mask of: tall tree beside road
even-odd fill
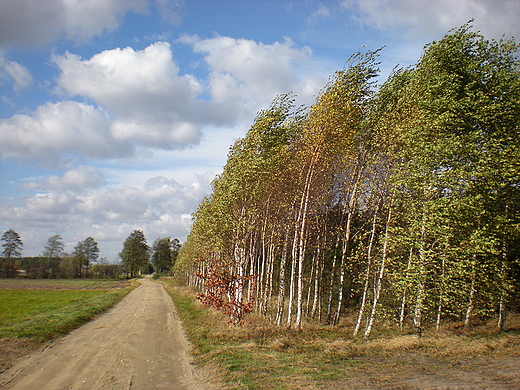
[[[233,306],[232,321],[240,320],[242,307],[254,308],[277,324],[300,328],[306,315],[334,325],[354,312],[354,337],[364,328],[364,338],[369,337],[378,321],[392,321],[402,329],[407,324],[420,335],[424,327],[439,328],[445,320],[460,321],[467,326],[476,318],[497,318],[498,329],[504,330],[508,311],[520,308],[520,136],[520,64],[517,45],[513,39],[488,41],[468,23],[427,46],[417,64],[408,68],[395,70],[386,82],[375,89],[372,80],[377,74],[376,52],[355,55],[344,70],[336,72],[309,109],[293,115],[292,98],[283,97],[258,116],[245,138],[234,143],[223,172],[213,183],[214,192],[201,203],[176,267],[189,283],[201,289],[204,303],[219,307]]]
[[[16,269],[12,260],[14,258],[22,257],[21,256],[23,246],[23,242],[17,232],[12,229],[8,230],[9,231],[4,232],[1,238],[3,250],[2,253],[4,260],[3,268],[4,272],[4,277],[8,278],[12,276]]]
[[[136,229],[128,236],[123,245],[123,249],[119,254],[120,258],[122,259],[123,267],[131,278],[136,277],[141,267],[147,264],[150,259],[150,248],[147,243],[144,233],[140,230]]]

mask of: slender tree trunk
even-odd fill
[[[322,278],[324,267],[325,262],[323,257],[321,248],[321,244],[319,244],[317,257],[319,262],[319,267],[317,267],[317,274],[314,281],[314,293],[312,307],[310,314],[311,318],[315,318],[318,308],[318,304],[320,300],[320,282]]]
[[[403,330],[404,320],[406,308],[407,293],[406,288],[406,286],[402,296],[399,320],[399,327],[401,331]],[[407,275],[410,269],[412,261],[413,255],[413,250],[414,246],[412,245],[411,244],[410,248],[407,266],[406,268],[405,275]]]
[[[261,290],[259,292],[259,300],[261,301],[260,305],[259,310],[261,314],[265,314],[266,310],[267,296],[267,287],[268,279],[266,278],[266,274],[267,258],[265,242],[265,231],[263,231],[261,238],[261,266],[259,272],[259,278],[258,285]]]
[[[505,304],[504,303],[504,294],[502,293],[500,297],[499,306],[498,326],[499,332],[501,333],[505,332],[506,328],[506,323],[508,312]]]
[[[326,324],[330,324],[331,320],[332,308],[332,304],[334,288],[334,282],[336,271],[338,256],[338,250],[340,239],[339,234],[336,237],[336,243],[334,249],[333,264],[332,262],[329,284],[326,318],[325,320]]]
[[[419,250],[419,272],[417,284],[416,300],[415,304],[413,326],[414,324],[414,331],[420,335],[422,334],[422,309],[424,297],[424,293],[425,283],[424,279],[425,277],[425,261],[426,263],[425,243],[426,217],[424,213],[423,213],[421,225],[420,241]]]
[[[304,312],[308,315],[310,314],[311,298],[313,291],[314,286],[315,286],[314,282],[317,278],[317,258],[319,254],[319,250],[317,247],[316,250],[312,259],[311,264],[310,280],[309,287],[307,290],[307,296],[305,302],[305,308]],[[319,236],[318,239],[319,241]]]
[[[379,270],[374,288],[374,294],[372,307],[367,326],[365,330],[364,337],[365,339],[369,337],[372,330],[376,315],[378,302],[382,288],[382,283],[386,264],[389,232],[389,228],[391,219],[392,211],[391,205],[390,204],[385,225],[385,232],[383,244],[381,264]]]
[[[273,294],[274,272],[274,262],[275,250],[273,242],[273,237],[271,237],[268,249],[268,270],[267,279],[268,285],[266,290],[265,299],[267,303],[266,308],[268,309],[267,313],[271,313],[268,317],[272,318],[272,298]]]
[[[340,271],[338,287],[339,289],[338,294],[338,298],[336,308],[333,319],[333,325],[338,325],[340,319],[343,302],[344,290],[344,283],[346,271],[346,264],[348,245],[350,243],[351,227],[352,212],[349,211],[347,219],[347,223],[345,229],[345,235],[343,239],[341,258],[340,267]]]
[[[286,266],[288,255],[288,247],[289,235],[287,234],[284,241],[284,245],[282,253],[281,261],[280,266],[279,287],[278,294],[278,306],[275,321],[278,326],[282,324],[281,323],[283,318],[283,313],[285,298],[285,288],[286,290],[285,282]]]
[[[476,257],[474,254],[472,262],[471,276],[470,289],[464,317],[464,327],[468,327],[470,319],[474,305],[474,299],[476,283]]]
[[[358,313],[356,324],[353,333],[353,337],[356,337],[359,331],[361,324],[364,312],[366,300],[368,292],[370,275],[371,271],[372,255],[372,250],[375,236],[377,228],[377,218],[379,210],[380,202],[379,201],[373,217],[371,233],[368,247],[367,252],[367,264],[366,268],[364,286],[360,306]]]
[[[253,280],[255,273],[256,262],[255,261],[255,256],[251,253],[249,253],[248,260],[249,258],[248,266],[249,270],[248,277],[249,275],[249,280]],[[249,302],[253,299],[253,292],[251,288],[249,288],[247,294],[248,292],[247,298]]]
[[[333,321],[334,326],[339,324],[343,304],[344,290],[344,283],[346,271],[346,262],[348,247],[350,243],[351,233],[351,225],[353,214],[353,209],[357,201],[357,194],[361,176],[361,161],[358,161],[356,168],[356,172],[349,199],[348,205],[346,226],[345,229],[345,234],[343,240],[340,270],[340,275],[338,296],[338,300]]]
[[[297,293],[296,317],[294,325],[299,330],[301,327],[303,304],[303,269],[306,252],[306,241],[308,211],[310,200],[311,191],[315,170],[315,162],[311,161],[307,172],[304,190],[300,207],[299,217],[298,219],[300,223],[298,235],[298,256]],[[314,156],[313,160],[318,157]]]
[[[296,272],[298,256],[297,258],[297,241],[298,237],[297,236],[298,232],[295,230],[291,254],[291,268],[290,277],[289,296],[287,312],[287,322],[286,320],[287,327],[291,327],[292,323],[293,306],[295,294]]]
[[[235,282],[233,298],[234,302],[233,312],[231,316],[232,323],[238,324],[242,320],[243,312],[242,306],[243,302],[244,279],[245,271],[246,257],[245,248],[235,244],[234,254],[237,279]]]
[[[441,321],[444,298],[445,290],[444,292],[445,286],[445,256],[443,253],[441,263],[440,291],[439,292],[437,311],[436,318],[436,331],[439,331]]]
[[[506,328],[507,313],[506,298],[506,291],[507,279],[506,267],[508,254],[506,241],[505,237],[502,241],[502,259],[499,278],[500,292],[498,310],[498,319],[497,326],[500,333],[505,332]],[[506,203],[505,208],[505,218],[509,217],[508,216],[508,206]]]

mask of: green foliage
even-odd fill
[[[137,276],[141,268],[147,264],[150,258],[150,250],[143,232],[136,229],[128,236],[123,245],[123,250],[118,254],[122,260],[122,264],[124,269],[128,274],[132,278]]]
[[[3,241],[2,245],[3,249],[2,255],[4,258],[8,258],[21,257],[21,252],[23,247],[23,243],[20,237],[17,232],[11,229],[2,234],[1,241]]]
[[[91,264],[96,261],[99,256],[99,250],[97,242],[91,237],[89,237],[84,240],[77,243],[73,251],[73,257],[71,260],[72,264],[71,264],[75,271],[74,274],[77,277],[81,277],[84,272],[85,277],[88,277],[89,272]]]
[[[156,272],[161,274],[170,272],[175,262],[180,249],[181,245],[178,239],[172,239],[169,237],[164,238],[157,238],[154,242],[152,249],[153,253],[151,259],[151,261],[154,267]]]
[[[175,266],[177,275],[202,291],[201,298],[211,297],[218,307],[229,303],[254,308],[279,323],[284,315],[288,324],[299,322],[302,314],[338,324],[341,317],[357,312],[358,326],[366,326],[365,336],[369,335],[375,318],[391,320],[405,330],[408,323],[417,333],[432,325],[439,327],[445,319],[462,321],[468,327],[471,319],[485,319],[495,315],[502,330],[507,311],[518,310],[520,286],[520,127],[520,63],[517,56],[519,47],[512,38],[489,42],[469,23],[426,46],[418,63],[406,69],[396,69],[386,82],[376,88],[377,52],[358,53],[349,60],[345,68],[335,73],[309,109],[295,109],[291,95],[277,97],[269,109],[260,112],[246,136],[232,145],[223,174],[213,182],[214,192],[199,205],[191,232]]]

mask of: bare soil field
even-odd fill
[[[131,282],[127,280],[107,280],[103,279],[99,280],[87,279],[0,279],[0,289],[31,289],[38,290],[82,290],[103,289],[124,288],[129,286]]]

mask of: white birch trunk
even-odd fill
[[[419,273],[417,285],[416,301],[415,303],[413,324],[414,326],[414,331],[420,335],[422,332],[422,308],[424,297],[424,293],[425,261],[426,263],[425,254],[425,240],[426,218],[423,212],[421,231],[419,250]]]
[[[445,257],[443,253],[442,257],[441,268],[441,273],[440,288],[439,295],[438,299],[439,299],[437,308],[436,321],[436,331],[439,331],[441,322],[442,312],[444,300],[445,288]]]
[[[365,339],[369,337],[372,330],[376,315],[377,311],[377,307],[381,292],[382,288],[382,284],[385,268],[387,255],[388,239],[388,235],[391,218],[392,210],[390,204],[389,208],[386,222],[385,231],[382,254],[382,258],[379,271],[374,288],[374,294],[372,307],[367,326],[364,335]]]
[[[374,217],[372,223],[372,228],[370,237],[369,244],[367,251],[367,265],[365,275],[365,279],[363,291],[360,306],[358,313],[356,324],[353,333],[353,337],[356,337],[359,331],[361,324],[364,312],[367,294],[368,294],[370,274],[371,272],[372,254],[372,250],[376,232],[377,228],[376,229],[377,221],[377,217],[379,210],[380,200],[376,209],[374,213]]]
[[[336,238],[336,245],[335,243],[333,262],[331,267],[331,271],[329,283],[329,287],[327,303],[326,324],[330,324],[331,320],[333,295],[334,281],[336,272],[338,255],[338,248],[340,239],[338,235]]]
[[[468,327],[470,319],[474,305],[474,300],[476,280],[476,260],[475,255],[472,262],[471,278],[469,295],[468,296],[468,301],[466,307],[463,324],[464,324],[464,327]]]
[[[278,295],[278,302],[276,315],[275,320],[276,324],[280,327],[283,317],[283,313],[285,298],[285,288],[286,290],[285,281],[286,266],[288,254],[288,245],[289,235],[286,235],[280,266],[279,286]]]
[[[404,321],[407,299],[407,295],[406,286],[402,296],[399,320],[399,327],[402,332],[403,329]],[[410,269],[412,261],[413,255],[413,251],[414,247],[415,246],[411,245],[409,253],[408,261],[407,266],[405,271],[405,275],[407,275]]]

